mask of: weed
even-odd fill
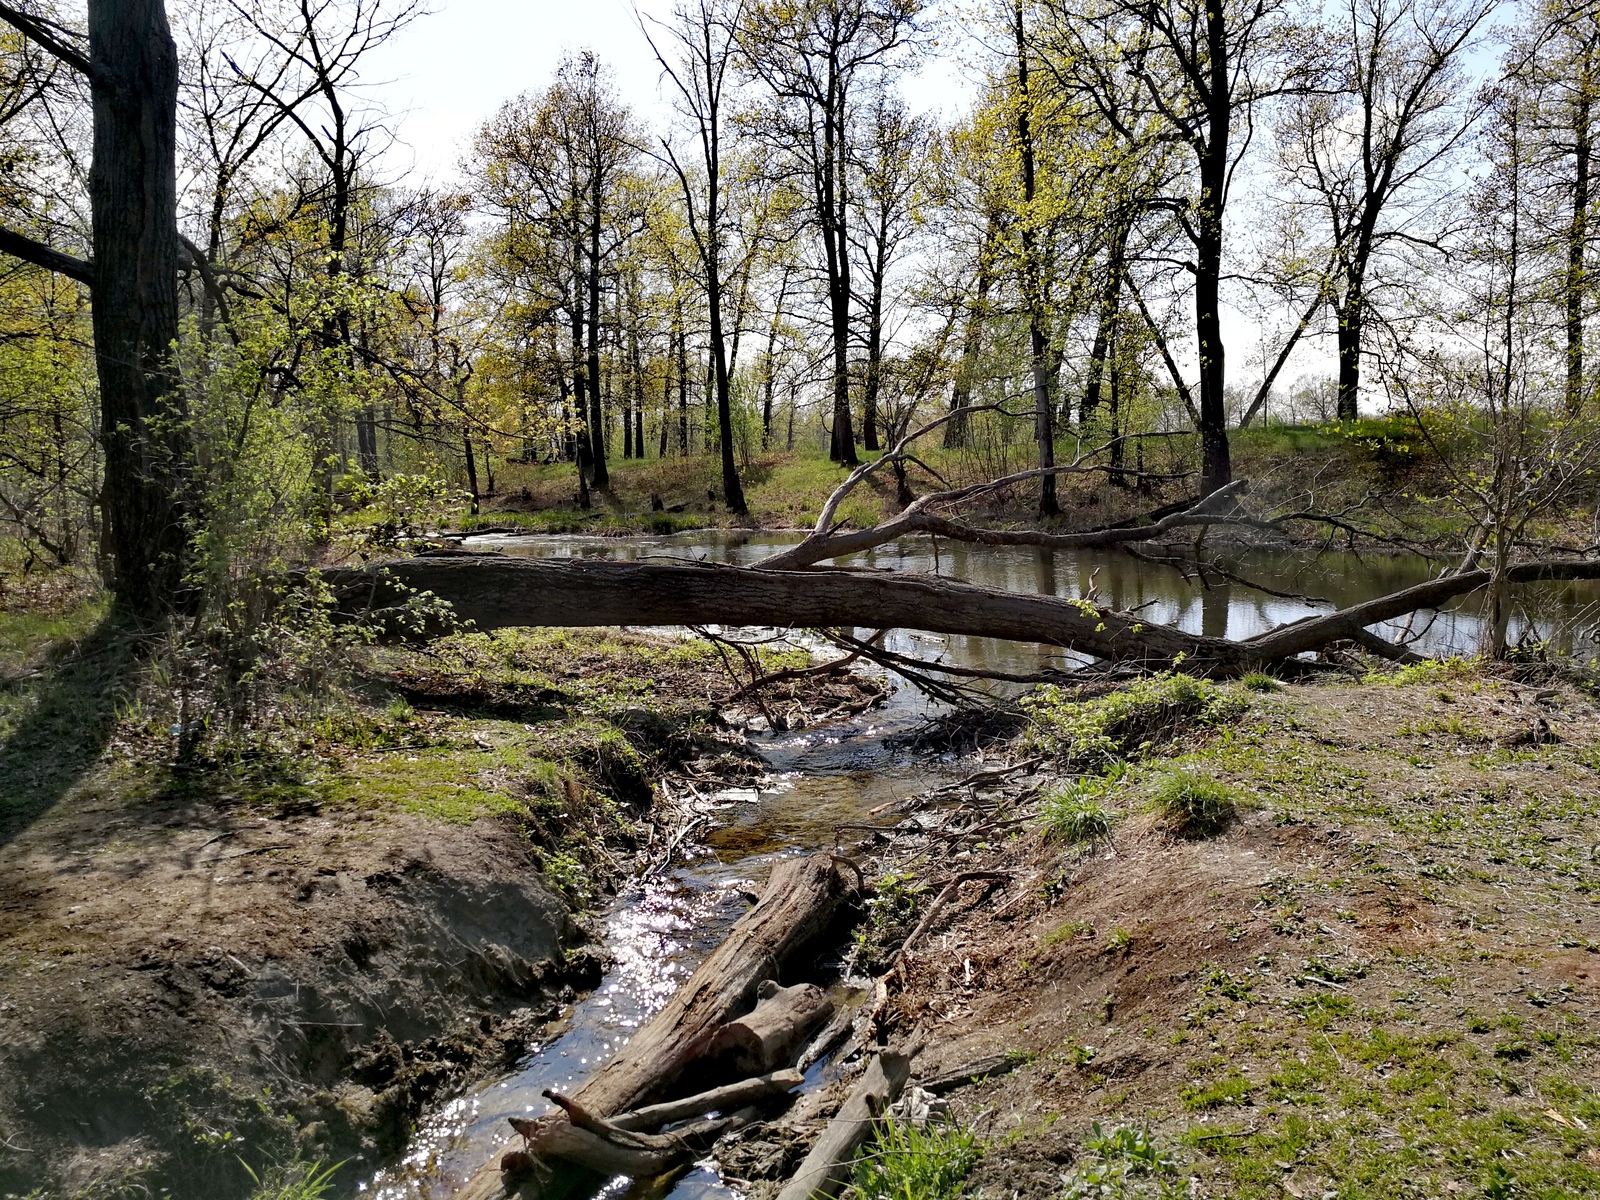
[[[1062,1200],[1132,1200],[1136,1197],[1159,1197],[1163,1200],[1173,1200],[1190,1195],[1189,1181],[1179,1177],[1179,1164],[1173,1156],[1160,1148],[1148,1130],[1131,1126],[1119,1126],[1107,1131],[1096,1122],[1083,1144],[1083,1157],[1093,1160],[1063,1177]]]
[[[1203,1111],[1225,1106],[1242,1106],[1250,1103],[1254,1085],[1236,1070],[1217,1080],[1207,1083],[1197,1083],[1185,1086],[1180,1093],[1184,1107],[1192,1111]]]
[[[1113,932],[1107,942],[1106,953],[1126,955],[1131,948],[1132,938],[1130,931],[1118,926]]]
[[[1239,681],[1241,686],[1250,691],[1261,693],[1271,693],[1283,691],[1281,683],[1272,676],[1263,672],[1256,671],[1248,673],[1241,677]]]
[[[1383,684],[1398,687],[1421,685],[1436,686],[1442,682],[1469,679],[1476,675],[1481,664],[1480,658],[1449,657],[1444,659],[1430,659],[1402,667],[1396,671],[1373,670],[1365,676],[1363,682]]]
[[[847,1200],[952,1200],[960,1194],[964,1181],[983,1152],[972,1130],[931,1124],[922,1129],[891,1119],[880,1125],[876,1145],[859,1160]]]
[[[342,1163],[324,1167],[320,1161],[308,1163],[297,1158],[270,1168],[264,1178],[246,1164],[245,1169],[256,1186],[249,1200],[321,1200],[332,1186],[332,1177]]]
[[[1160,777],[1154,791],[1153,805],[1173,834],[1187,839],[1202,839],[1221,833],[1232,822],[1237,806],[1237,798],[1232,789],[1214,779],[1185,771],[1169,771]]]

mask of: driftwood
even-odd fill
[[[778,862],[760,901],[737,924],[653,1019],[647,1022],[611,1060],[566,1100],[598,1120],[647,1102],[674,1087],[688,1067],[702,1059],[719,1028],[752,1009],[762,980],[781,978],[785,966],[834,927],[839,917],[859,896],[857,884],[833,856],[827,854]],[[566,1131],[589,1132],[558,1116],[534,1122],[528,1148],[537,1157],[557,1156],[577,1161],[567,1150],[595,1151],[589,1140],[571,1138]],[[492,1200],[506,1195],[508,1184],[521,1190],[511,1194],[538,1195],[536,1182],[503,1180],[498,1161],[484,1165],[456,1195],[457,1200]],[[639,1159],[639,1170],[649,1170],[648,1161]]]
[[[873,1057],[838,1113],[828,1125],[794,1176],[786,1183],[776,1200],[813,1200],[835,1197],[852,1176],[857,1151],[873,1130],[874,1123],[898,1097],[909,1076],[909,1059],[900,1054],[886,1053]]]
[[[926,575],[849,569],[777,570],[687,563],[536,559],[464,554],[400,560],[369,569],[324,572],[345,613],[391,609],[412,592],[427,592],[452,604],[456,617],[483,629],[517,626],[684,626],[710,623],[807,628],[839,626],[911,629],[1043,643],[1069,648],[1106,661],[1169,664],[1228,673],[1268,666],[1355,636],[1373,625],[1450,602],[1489,585],[1490,571],[1467,571],[1433,580],[1335,612],[1315,615],[1240,641],[1194,634],[1084,601],[1010,592]],[[1600,560],[1578,559],[1524,563],[1507,570],[1510,583],[1600,579]]]
[[[751,1012],[719,1027],[708,1046],[707,1057],[721,1064],[726,1063],[735,1075],[746,1075],[767,1072],[793,1061],[810,1031],[832,1014],[834,1005],[825,992],[814,984],[798,984],[784,989],[771,980],[761,983],[758,993],[760,1001]]]
[[[714,1112],[726,1112],[785,1095],[802,1084],[805,1076],[797,1069],[784,1069],[678,1100],[663,1102],[621,1114],[611,1119],[611,1124],[626,1130],[640,1131],[660,1128],[664,1125]]]
[[[917,1082],[917,1087],[936,1096],[961,1088],[979,1080],[1010,1073],[1026,1060],[1023,1056],[1012,1054],[1000,1054],[966,1063],[956,1068]]]

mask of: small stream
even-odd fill
[[[932,707],[911,688],[899,688],[881,706],[849,721],[753,738],[769,762],[769,776],[758,786],[716,794],[718,827],[705,837],[700,857],[623,889],[603,913],[604,941],[613,963],[598,988],[572,1006],[564,1018],[508,1075],[488,1081],[428,1115],[404,1159],[359,1185],[358,1194],[385,1200],[434,1200],[443,1197],[506,1145],[506,1116],[540,1115],[550,1107],[540,1091],[551,1087],[570,1092],[662,1005],[745,911],[776,858],[833,846],[838,825],[864,821],[870,809],[965,774],[959,761],[892,749],[893,738],[932,716]],[[1093,593],[1101,603],[1204,634],[1240,639],[1313,613],[1369,599],[1430,578],[1436,569],[1420,558],[1329,554],[1313,559],[1251,553],[1228,565],[1231,573],[1293,598],[1214,578],[1208,588],[1184,579],[1176,570],[1114,554],[932,544],[921,538],[885,546],[851,560],[852,565],[922,571],[1015,591],[1081,597]],[[467,546],[525,555],[630,559],[658,556],[750,563],[798,540],[798,534],[707,532],[658,538],[483,537]],[[1592,655],[1600,629],[1600,584],[1546,586],[1529,594],[1530,611],[1513,622],[1511,634],[1548,638],[1556,651]],[[961,665],[1019,672],[1078,662],[1056,647],[895,631],[886,641],[889,649]],[[1420,624],[1419,648],[1429,652],[1471,652],[1478,643],[1480,620],[1471,600]],[[734,1195],[702,1164],[677,1183],[668,1200],[720,1200]],[[826,1062],[811,1071],[812,1084],[826,1071]]]

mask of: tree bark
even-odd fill
[[[103,503],[108,519],[115,589],[122,603],[135,614],[151,618],[184,606],[192,505],[189,489],[193,452],[187,412],[169,356],[178,335],[176,200],[176,117],[178,58],[162,0],[94,0],[88,8],[94,131],[90,186],[95,280],[92,315],[101,404],[101,437],[105,452]]]
[[[800,1168],[779,1193],[777,1200],[825,1200],[838,1195],[853,1175],[858,1149],[872,1133],[876,1121],[900,1094],[909,1076],[909,1060],[901,1054],[887,1053],[873,1057],[838,1113],[825,1129]]]
[[[1031,120],[1031,103],[1022,0],[1014,4],[1014,30],[1017,61],[1017,135],[1022,164],[1025,212],[1021,232],[1023,287],[1029,312],[1029,331],[1036,442],[1039,468],[1044,472],[1055,466],[1050,361],[1046,331],[1045,272],[1039,258],[1038,238],[1032,223],[1036,186],[1036,165]],[[1059,515],[1055,476],[1047,473],[1040,480],[1039,515],[1046,518]]]

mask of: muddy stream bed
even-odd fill
[[[683,860],[647,878],[633,879],[598,916],[610,965],[599,987],[577,1002],[509,1074],[489,1080],[426,1115],[403,1159],[360,1183],[356,1194],[388,1200],[433,1200],[445,1196],[508,1143],[507,1116],[537,1116],[549,1110],[542,1089],[573,1090],[662,1005],[744,912],[776,859],[850,841],[839,827],[869,821],[869,810],[963,776],[972,762],[903,748],[903,737],[938,711],[912,689],[900,686],[878,707],[848,721],[749,736],[768,761],[768,774],[757,784],[704,797],[713,826]],[[1235,575],[1260,582],[1280,595],[1215,578],[1208,587],[1186,580],[1175,570],[1108,554],[938,545],[919,540],[881,547],[851,565],[925,571],[1015,591],[1097,597],[1100,602],[1209,635],[1242,638],[1329,607],[1352,604],[1430,578],[1431,568],[1421,559],[1328,554],[1314,560],[1252,554],[1229,566]],[[518,554],[635,559],[654,555],[748,564],[798,539],[796,534],[697,534],[665,538],[489,537],[468,540],[468,548]],[[1077,663],[1057,648],[897,631],[885,641],[891,650],[961,665],[1019,672]],[[1550,636],[1556,649],[1591,653],[1600,627],[1600,587],[1575,585],[1541,590],[1538,608],[1514,621],[1511,635]],[[1472,601],[1432,618],[1419,642],[1424,651],[1469,651],[1477,644],[1478,617]],[[709,1162],[695,1166],[668,1194],[674,1200],[732,1196]],[[808,1087],[825,1080],[830,1064],[827,1058],[807,1072]]]

